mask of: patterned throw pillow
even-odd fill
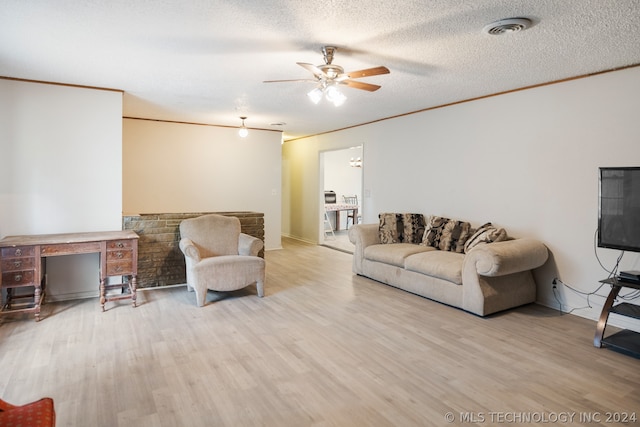
[[[507,234],[504,228],[498,229],[492,225],[492,223],[488,222],[477,229],[474,234],[470,237],[464,245],[464,252],[466,253],[479,244],[484,243],[489,243],[503,241],[507,239]]]
[[[472,232],[471,223],[455,220],[449,220],[444,226],[440,239],[439,250],[448,251],[459,253],[463,253],[465,244],[469,238],[473,234]]]
[[[384,244],[393,243],[400,243],[403,239],[403,230],[402,214],[394,213],[381,213],[379,216],[379,236],[380,242]]]
[[[421,243],[424,234],[426,223],[424,215],[416,213],[402,213],[403,233],[403,242],[417,244]]]
[[[421,244],[427,246],[431,246],[435,248],[439,248],[442,235],[445,226],[451,219],[437,216],[431,216],[426,227]]]

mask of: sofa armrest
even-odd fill
[[[350,227],[348,233],[349,239],[355,246],[353,256],[353,262],[352,271],[357,274],[363,274],[362,264],[364,257],[364,252],[365,248],[371,245],[378,244],[380,243],[379,234],[379,225],[377,224],[357,224]]]
[[[542,242],[532,239],[523,238],[479,245],[468,252],[465,256],[462,267],[463,291],[463,298],[462,309],[483,316],[513,307],[535,301],[536,295],[536,285],[531,271],[545,263],[548,257],[548,250]]]
[[[465,257],[463,270],[469,268],[473,268],[479,275],[492,277],[501,276],[534,269],[544,264],[548,257],[548,250],[544,244],[534,239],[524,238],[517,239],[480,245],[477,246],[467,253]]]
[[[240,233],[239,238],[239,248],[238,246],[239,255],[258,256],[259,252],[263,248],[264,244],[262,240],[253,236],[244,233]]]
[[[371,245],[380,243],[379,234],[379,226],[376,222],[376,224],[356,224],[349,228],[348,236],[351,243],[352,243],[356,246],[360,246],[364,248]]]
[[[201,258],[199,250],[191,240],[187,238],[182,238],[179,243],[179,247],[185,256],[195,262],[199,262]]]

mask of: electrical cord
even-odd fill
[[[582,307],[575,307],[565,313],[569,314],[576,310],[590,308],[594,308],[591,304],[591,296],[596,296],[606,298],[606,295],[602,295],[597,293],[604,285],[602,282],[594,291],[589,292],[585,292],[567,284],[556,278],[555,282],[562,285],[577,294],[581,295],[586,296],[587,305]],[[561,312],[562,310],[562,303],[559,298],[557,294],[557,289],[555,286],[553,289],[554,296],[560,307]]]
[[[589,292],[585,292],[578,289],[563,282],[559,279],[555,277],[554,281],[553,294],[559,306],[561,313],[571,313],[575,310],[590,308],[593,308],[591,304],[591,296],[596,296],[604,298],[607,298],[607,295],[602,295],[598,293],[606,283],[602,283],[593,291]],[[557,292],[556,284],[560,284],[577,294],[586,296],[587,305],[583,307],[575,307],[566,312],[562,311],[563,304]],[[594,237],[594,252],[596,259],[603,270],[608,273],[607,280],[616,277],[620,263],[625,253],[623,250],[616,260],[614,267],[610,270],[605,267],[598,256],[597,249],[597,237],[598,229],[595,230]],[[626,294],[620,295],[620,293],[616,299],[631,301],[640,298],[640,290],[635,289]]]
[[[603,270],[609,274],[608,278],[614,277],[617,273],[619,266],[621,260],[624,255],[625,251],[622,251],[618,257],[615,265],[613,269],[609,270],[604,266],[599,257],[597,251],[597,238],[598,230],[597,227],[594,236],[594,240],[593,244],[594,254],[596,259]]]

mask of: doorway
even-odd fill
[[[319,243],[325,246],[346,252],[353,253],[353,246],[348,239],[348,228],[353,224],[352,220],[347,218],[347,214],[353,211],[328,211],[325,215],[324,192],[329,191],[335,192],[335,204],[343,204],[343,197],[356,197],[358,202],[358,216],[362,217],[362,196],[363,180],[362,167],[363,147],[360,145],[349,148],[320,152],[320,166],[321,200],[320,236]],[[326,230],[330,227],[331,231]]]

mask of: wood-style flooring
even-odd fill
[[[323,245],[334,249],[340,250],[347,253],[352,254],[355,248],[355,246],[349,241],[348,234],[348,230],[340,230],[334,232],[334,235],[325,236],[325,239]]]
[[[209,292],[207,306],[197,308],[194,294],[181,287],[140,291],[135,310],[127,301],[110,303],[102,314],[97,298],[46,304],[39,324],[26,315],[0,318],[0,398],[18,405],[47,395],[54,399],[59,426],[170,426],[326,426],[569,425],[639,425],[640,412],[640,360],[613,351],[593,348],[594,322],[533,304],[484,318],[351,274],[351,254],[285,239],[284,249],[266,252],[267,276],[264,299],[257,298],[254,287],[226,295]],[[612,422],[634,411],[636,422]]]

